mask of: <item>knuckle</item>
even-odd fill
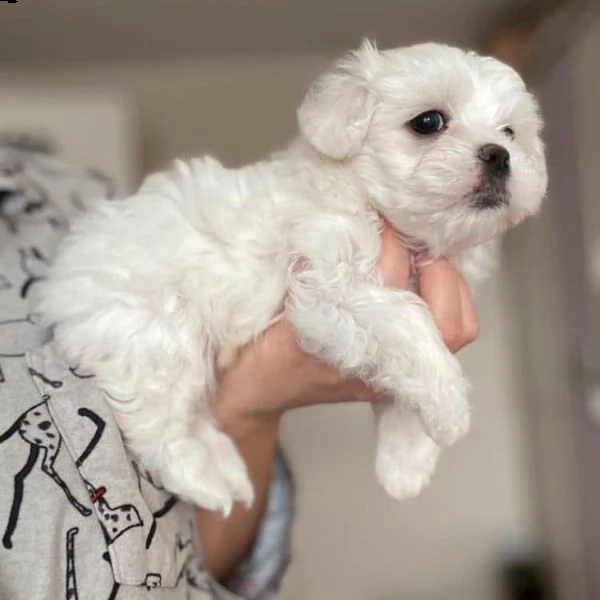
[[[467,333],[467,343],[471,343],[475,341],[479,338],[480,332],[480,326],[478,320],[474,320],[469,325]]]
[[[452,350],[457,350],[461,348],[464,344],[465,337],[464,333],[463,328],[454,324],[449,325],[442,326],[442,337],[446,346]]]

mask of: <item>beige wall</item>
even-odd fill
[[[518,375],[521,406],[526,410],[524,420],[527,430],[528,452],[531,463],[531,479],[529,485],[532,495],[539,535],[553,562],[555,586],[553,600],[588,600],[583,590],[575,489],[575,466],[568,404],[572,399],[569,384],[573,382],[571,364],[567,361],[560,341],[562,333],[557,298],[556,248],[553,242],[552,232],[554,225],[545,213],[528,227],[521,228],[514,232],[507,247],[505,270],[513,296],[512,304],[516,309],[511,316],[511,322],[519,328],[518,343],[513,360],[521,364]]]
[[[507,266],[519,311],[518,320],[522,345],[519,354],[524,363],[521,380],[524,405],[528,410],[528,420],[532,443],[534,501],[542,535],[553,556],[556,569],[556,598],[563,600],[591,599],[585,589],[582,570],[583,560],[578,517],[578,506],[576,473],[581,469],[596,469],[597,457],[587,456],[591,463],[584,466],[576,463],[574,449],[573,402],[581,402],[581,385],[578,381],[577,357],[567,355],[561,341],[564,334],[558,303],[559,277],[555,267],[558,261],[555,233],[557,225],[546,211],[531,227],[520,229],[511,236]],[[600,210],[598,200],[600,184],[600,121],[596,118],[600,101],[600,79],[597,75],[600,52],[600,21],[595,21],[573,46],[568,57],[573,77],[574,112],[576,124],[577,150],[580,173],[579,189],[584,213],[583,226],[589,251],[590,279],[596,282],[596,297],[600,292]],[[600,323],[597,303],[592,298],[590,322],[597,328]],[[551,198],[555,202],[570,198]],[[596,409],[600,422],[600,405]]]
[[[4,135],[29,135],[50,142],[55,150],[71,160],[95,167],[103,172],[109,173],[121,186],[131,187],[137,179],[140,170],[136,151],[138,135],[133,107],[124,94],[112,92],[94,92],[63,90],[57,89],[53,86],[37,86],[33,91],[29,85],[6,86],[0,84],[0,132]]]
[[[591,263],[594,268],[591,278],[597,285],[596,292],[600,293],[600,204],[597,199],[600,192],[600,120],[598,114],[600,107],[600,76],[598,76],[598,60],[600,56],[600,18],[581,37],[573,51],[573,56],[575,63],[575,96],[577,104],[576,112],[579,138],[581,143],[580,155],[582,192],[586,214],[585,223],[587,227],[585,232],[589,246],[595,255]]]
[[[463,354],[463,361],[473,381],[474,425],[469,437],[445,454],[432,486],[420,499],[400,505],[384,496],[373,480],[371,414],[363,407],[312,408],[287,416],[282,437],[293,463],[299,488],[294,564],[285,585],[284,600],[435,600],[439,599],[492,600],[498,597],[494,571],[501,547],[524,528],[535,526],[530,485],[530,461],[515,346],[512,294],[506,279],[500,274],[483,290],[480,300],[483,334],[477,345]],[[175,156],[209,151],[235,163],[255,158],[287,140],[294,132],[294,111],[307,83],[326,60],[314,58],[306,60],[211,64],[205,63],[106,66],[0,73],[0,81],[35,81],[67,86],[114,86],[129,93],[139,109],[140,149],[144,170],[162,166]]]
[[[503,277],[497,277],[487,286],[480,299],[483,335],[476,347],[464,353],[464,363],[473,382],[475,415],[471,436],[445,454],[431,488],[417,500],[402,504],[391,501],[377,488],[372,475],[370,413],[360,407],[315,409],[290,416],[283,437],[291,452],[299,484],[300,516],[297,529],[297,560],[286,587],[288,600],[338,600],[393,599],[428,600],[452,598],[490,600],[498,597],[494,582],[494,562],[503,543],[518,542],[511,537],[532,522],[528,476],[529,463],[521,406],[518,399],[516,368],[511,353],[512,345],[510,307]]]
[[[267,64],[252,59],[231,63],[209,62],[185,62],[145,64],[123,64],[118,66],[84,65],[80,67],[34,68],[14,70],[0,68],[0,87],[13,84],[50,85],[79,92],[96,88],[104,91],[111,89],[130,94],[138,110],[140,134],[140,151],[143,172],[162,167],[175,157],[206,152],[216,154],[226,162],[235,164],[257,159],[286,142],[294,133],[296,107],[308,83],[328,59],[314,57],[301,60],[273,60]]]

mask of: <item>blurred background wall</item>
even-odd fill
[[[600,556],[587,556],[581,533],[592,523],[582,519],[581,478],[587,479],[588,465],[578,470],[579,461],[589,460],[590,452],[579,454],[570,402],[584,402],[584,392],[572,392],[572,358],[563,351],[565,308],[559,292],[562,268],[557,266],[562,247],[556,240],[556,212],[551,210],[507,237],[501,269],[479,294],[482,338],[460,356],[473,383],[474,423],[471,435],[446,453],[430,488],[414,502],[395,503],[376,486],[372,470],[372,420],[366,407],[313,408],[287,416],[282,438],[292,462],[299,490],[294,559],[282,593],[283,600],[485,600],[518,599],[597,600],[586,587],[586,571]],[[253,160],[287,142],[295,133],[295,111],[309,82],[343,50],[356,45],[364,35],[373,35],[384,47],[431,39],[477,48],[495,27],[519,14],[528,3],[506,0],[475,0],[372,2],[283,2],[279,3],[215,2],[129,2],[126,7],[110,1],[82,3],[60,0],[51,4],[26,0],[0,6],[0,129],[45,134],[63,153],[106,170],[130,190],[147,171],[166,166],[173,158],[211,152],[232,165]],[[560,60],[572,77],[572,130],[575,149],[586,161],[573,160],[582,198],[550,198],[593,210],[598,195],[600,76],[600,26],[594,25],[572,41]],[[541,569],[548,589],[520,596],[504,586],[503,569],[514,562]],[[535,75],[534,85],[541,96],[554,94],[553,65]],[[588,239],[596,239],[600,224],[588,219]],[[563,164],[563,157],[555,152],[553,161]],[[550,112],[560,119],[560,106]]]

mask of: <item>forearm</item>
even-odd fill
[[[248,553],[252,547],[268,496],[278,440],[278,419],[260,420],[234,418],[226,405],[217,408],[217,416],[223,429],[233,440],[247,466],[249,475],[255,491],[255,500],[250,510],[238,504],[226,519],[220,513],[200,508],[196,509],[197,530],[206,567],[216,579],[222,581]]]

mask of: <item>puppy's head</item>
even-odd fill
[[[317,81],[309,91],[298,113],[301,134],[310,145],[330,159],[343,162],[352,170],[375,206],[399,231],[419,244],[427,245],[433,253],[444,253],[483,243],[538,210],[546,190],[547,179],[543,145],[540,138],[541,122],[536,101],[527,91],[521,78],[513,69],[496,60],[442,45],[426,44],[381,52],[367,42]]]

